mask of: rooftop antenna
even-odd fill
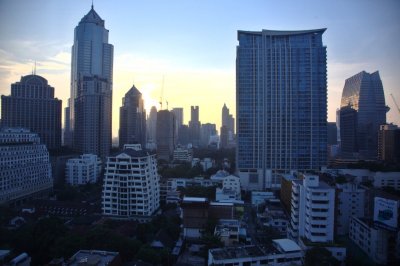
[[[94,8],[93,4],[93,0],[92,1],[91,8],[93,9]]]
[[[34,68],[33,75],[36,75],[36,61],[35,59]]]

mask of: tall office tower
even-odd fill
[[[65,128],[67,136],[69,133],[73,140],[73,148],[80,153],[89,153],[104,157],[108,155],[111,147],[112,129],[112,92],[113,70],[113,46],[108,43],[108,36],[109,32],[104,26],[104,22],[95,11],[92,4],[91,10],[80,21],[74,32],[74,43],[72,47],[71,88],[69,104],[70,112],[70,119],[69,128]]]
[[[340,123],[341,125],[340,130],[340,134],[341,142],[340,140],[341,150],[341,157],[353,157],[354,153],[358,152],[357,143],[357,111],[349,106],[345,106],[340,109]]]
[[[157,137],[156,139],[157,121],[157,110],[155,106],[152,106],[146,123],[147,123],[147,132],[148,142],[152,143],[156,143]]]
[[[63,145],[71,148],[73,143],[72,136],[70,129],[71,128],[70,125],[70,99],[67,100],[67,105],[64,109],[64,124],[63,141]]]
[[[346,79],[342,94],[341,107],[349,106],[357,111],[357,145],[360,158],[369,159],[377,159],[378,141],[378,133],[380,125],[386,124],[386,113],[389,109],[385,104],[384,91],[378,70],[371,74],[363,71],[347,79]],[[341,128],[344,126],[341,122]]]
[[[205,147],[207,147],[210,141],[210,137],[213,136],[215,136],[217,133],[215,124],[207,123],[201,125],[200,140],[200,146]]]
[[[157,173],[157,165],[156,156],[142,150],[140,144],[126,144],[123,151],[114,156],[107,157],[103,186],[102,205],[103,215],[119,218],[125,218],[134,219],[143,222],[147,221],[160,207],[160,198],[159,177]]]
[[[229,132],[227,126],[226,127],[225,125],[221,127],[220,132],[220,149],[224,149],[228,147],[228,140]]]
[[[197,106],[191,106],[191,119],[189,122],[189,137],[190,141],[194,147],[198,147],[200,143],[200,130],[201,124],[199,120],[199,107]]]
[[[328,122],[327,125],[327,141],[328,145],[336,145],[337,143],[337,129],[336,122]]]
[[[179,137],[179,129],[183,124],[183,117],[184,119],[183,112],[183,108],[173,108],[172,111],[174,113],[175,117],[176,124],[175,127],[175,135],[178,139]]]
[[[177,143],[181,145],[188,145],[190,141],[189,138],[189,129],[188,125],[181,125],[178,130],[178,132]]]
[[[172,158],[173,152],[175,148],[176,143],[175,130],[175,118],[173,113],[167,110],[160,110],[157,114],[157,159],[166,160],[164,161],[170,162]]]
[[[235,131],[234,126],[234,119],[232,115],[232,114],[229,113],[229,109],[227,107],[225,103],[222,109],[222,122],[221,126],[226,126],[229,133],[233,136]]]
[[[391,124],[381,125],[380,127],[378,143],[378,159],[381,160],[394,163],[400,163],[400,129],[398,126]]]
[[[123,99],[123,105],[120,109],[120,117],[119,140],[119,145],[121,149],[125,144],[141,144],[144,148],[146,144],[146,113],[144,107],[144,102],[142,98],[142,95],[138,89],[133,85],[131,89],[126,93]]]
[[[33,132],[38,134],[43,143],[50,149],[57,149],[61,147],[61,112],[62,101],[54,97],[54,88],[49,85],[47,80],[40,76],[34,74],[21,77],[21,80],[11,85],[11,96],[1,96],[1,106],[2,126],[9,127],[21,127],[29,129]]]
[[[304,172],[311,170],[316,170],[327,164],[327,108],[326,47],[322,42],[322,35],[326,29],[299,31],[278,31],[264,30],[260,32],[238,31],[239,44],[237,48],[236,74],[237,138],[237,166],[242,185],[245,190],[272,188],[280,187],[279,174],[289,173],[293,170]]]
[[[335,189],[325,183],[320,181],[318,176],[304,175],[304,180],[292,180],[292,187],[291,214],[291,219],[288,230],[288,235],[291,239],[296,240],[304,238],[311,242],[317,242],[321,243],[328,242],[333,242],[334,238],[334,223],[335,201]]]
[[[49,194],[53,187],[53,181],[51,172],[51,168],[48,151],[45,145],[40,143],[40,139],[36,133],[31,133],[29,130],[20,128],[3,128],[0,132],[0,204],[8,204],[17,203],[25,199],[30,198],[44,196]]]

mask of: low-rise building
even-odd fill
[[[225,246],[231,246],[239,243],[240,228],[240,224],[238,220],[232,220],[220,219],[214,231],[214,235],[219,236],[222,243],[223,241],[224,245]]]
[[[370,257],[375,263],[382,264],[387,264],[388,250],[388,231],[374,226],[373,221],[369,219],[359,218],[355,217],[351,217],[350,221],[349,234],[350,239]]]
[[[400,172],[376,172],[372,179],[373,181],[373,186],[377,188],[389,187],[393,188],[398,191],[400,191]]]
[[[122,263],[118,252],[105,251],[99,250],[80,250],[74,254],[71,258],[66,261],[66,265],[71,266],[94,265],[98,265],[117,266],[122,265]]]
[[[96,183],[100,177],[101,171],[101,162],[100,158],[96,155],[92,154],[84,154],[79,158],[69,159],[66,164],[66,182],[73,186],[78,185],[83,185],[89,183]]]
[[[193,158],[192,163],[192,167],[193,167],[199,164],[202,167],[203,171],[206,171],[211,168],[214,167],[215,163],[215,161],[210,158],[205,158],[201,160],[202,159],[197,158]]]
[[[180,146],[179,146],[174,150],[173,155],[173,161],[176,162],[190,162],[191,164],[193,157],[193,150],[191,149],[187,149],[183,148]]]
[[[252,191],[251,194],[251,201],[252,205],[258,205],[263,204],[269,199],[274,199],[275,197],[274,193],[270,191]]]
[[[302,252],[299,246],[294,241],[287,239],[276,239],[271,246],[267,247],[257,246],[252,245],[236,247],[229,247],[209,250],[208,265],[218,265],[225,266],[232,265],[241,266],[252,265],[256,266],[267,265],[302,265]]]

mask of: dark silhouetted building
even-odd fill
[[[223,149],[228,147],[229,130],[228,130],[227,126],[222,126],[220,130],[221,131],[220,134],[220,148]]]
[[[175,128],[176,131],[175,134],[179,139],[179,129],[182,124],[183,126],[183,119],[184,117],[183,112],[183,108],[173,108],[172,110],[173,114],[174,112],[175,118],[176,123]]]
[[[168,162],[171,161],[174,149],[176,144],[175,129],[175,118],[173,113],[167,110],[161,110],[157,112],[157,160],[164,160]]]
[[[186,125],[181,125],[178,130],[178,144],[183,145],[187,145],[189,142],[189,127]]]
[[[215,124],[207,123],[201,125],[200,140],[200,146],[205,147],[207,147],[210,141],[210,137],[213,136],[215,136],[217,133]]]
[[[156,139],[157,125],[157,110],[155,106],[152,106],[146,123],[147,123],[147,141],[151,143],[156,143],[157,137]]]
[[[34,74],[21,77],[21,80],[11,85],[11,96],[1,96],[1,104],[2,126],[7,127],[20,127],[29,129],[30,131],[38,134],[42,142],[49,149],[57,149],[61,147],[61,115],[62,101],[54,97],[54,88],[49,85],[47,80],[40,76]]]
[[[337,129],[336,122],[328,122],[327,125],[327,131],[328,141],[328,145],[336,145],[337,143]]]
[[[358,152],[357,141],[357,124],[358,114],[356,110],[349,106],[340,108],[340,129],[341,143],[340,141],[341,149],[341,157],[353,157],[353,154]]]
[[[142,148],[146,146],[146,115],[143,102],[142,95],[138,89],[133,85],[131,89],[126,93],[123,99],[123,105],[120,109],[120,117],[119,140],[119,144],[120,148],[123,148],[125,144],[132,144],[136,143],[141,144]]]
[[[345,107],[349,106],[357,111],[357,146],[359,157],[359,159],[377,159],[378,143],[378,133],[380,125],[386,124],[386,113],[389,109],[385,104],[384,91],[380,77],[379,72],[377,71],[371,74],[364,71],[359,73],[347,79],[346,79],[342,95],[341,103],[341,107]],[[341,131],[344,126],[341,120],[340,125]]]
[[[199,107],[197,106],[191,106],[191,119],[189,122],[189,134],[190,142],[192,143],[194,147],[198,147],[200,143],[200,132],[201,124],[199,120]]]
[[[380,127],[378,145],[378,159],[381,160],[394,163],[400,163],[400,129],[398,126],[391,124],[381,125]]]

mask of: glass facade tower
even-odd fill
[[[72,140],[72,145],[75,150],[81,153],[91,153],[103,157],[107,156],[111,147],[112,91],[113,69],[113,46],[108,43],[108,35],[109,31],[104,27],[104,22],[95,11],[92,6],[91,10],[81,20],[75,29],[74,36],[74,43],[72,47],[71,86],[69,105],[69,123],[65,124],[70,127],[65,129],[65,140]]]
[[[236,68],[237,134],[237,166],[244,190],[271,188],[277,188],[280,184],[279,175],[293,171],[305,171],[316,170],[327,163],[327,87],[326,48],[322,41],[322,35],[326,29],[300,31],[278,31],[264,30],[260,32],[238,31],[238,40]]]
[[[361,159],[376,159],[378,151],[378,134],[380,126],[386,123],[386,113],[389,109],[385,104],[385,100],[383,86],[380,77],[379,72],[369,73],[362,71],[346,80],[342,94],[341,103],[341,108],[349,107],[357,111],[357,142],[359,157]],[[343,142],[341,146],[343,152],[348,149]]]

